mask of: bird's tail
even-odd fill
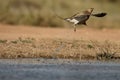
[[[103,17],[107,15],[107,13],[98,13],[96,14],[91,14],[92,16],[99,17]]]
[[[66,19],[60,16],[55,13],[53,14],[60,19],[64,20]]]

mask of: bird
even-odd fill
[[[104,12],[93,14],[92,13],[94,9],[95,8],[90,8],[84,11],[80,12],[79,12],[69,17],[65,18],[62,17],[57,15],[55,16],[59,17],[59,18],[64,20],[73,24],[74,30],[75,33],[76,31],[76,25],[87,25],[86,21],[91,17],[89,16],[102,17],[103,17],[107,15],[108,14]]]

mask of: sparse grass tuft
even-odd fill
[[[24,39],[21,37],[20,37],[16,40],[14,40],[10,42],[14,44],[21,43],[32,43],[36,40],[33,38],[29,38],[29,37]]]
[[[16,44],[19,42],[16,40],[13,41],[11,41],[11,43]]]
[[[24,39],[20,37],[18,39],[19,42],[26,43],[32,43],[32,42],[36,40],[33,38],[29,38],[29,37]]]
[[[6,40],[0,40],[0,43],[6,43],[8,41]]]
[[[119,47],[120,45],[118,44],[113,43],[109,41],[105,41],[104,43],[93,42],[92,40],[92,44],[94,45],[94,48],[96,52],[96,56],[97,60],[107,60],[116,59],[118,57],[117,54],[118,52],[119,54]]]

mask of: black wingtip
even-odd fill
[[[107,13],[99,13],[97,14],[92,14],[93,16],[98,17],[103,17],[107,15]]]

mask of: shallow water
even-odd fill
[[[88,61],[82,61],[66,60],[48,59],[1,59],[0,62],[0,80],[119,80],[120,78],[120,63],[112,62],[102,62],[96,61],[98,62]]]

